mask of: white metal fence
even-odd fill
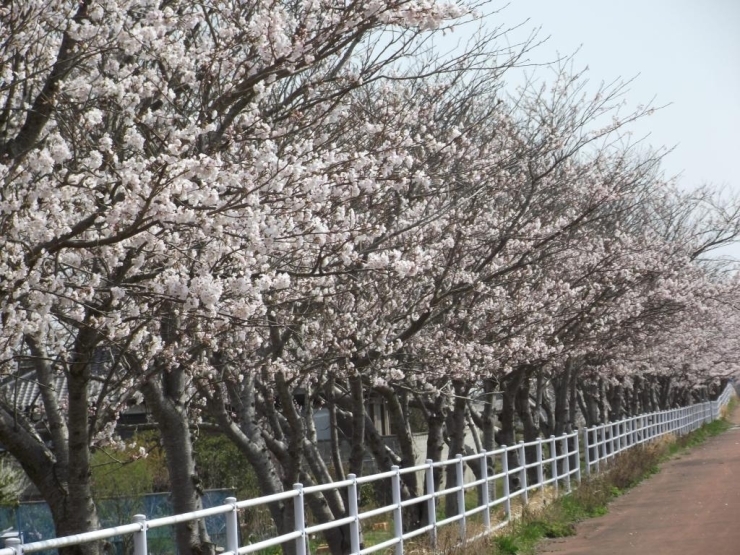
[[[649,441],[667,434],[684,435],[697,429],[704,424],[719,418],[722,408],[727,404],[734,393],[733,387],[729,384],[716,401],[711,401],[680,408],[640,415],[582,430],[584,465],[585,473],[599,472],[601,464],[632,446]]]
[[[347,526],[350,534],[350,553],[362,555],[393,548],[395,555],[404,554],[404,542],[425,534],[431,546],[436,545],[438,529],[456,523],[460,541],[469,541],[505,526],[512,518],[512,501],[518,497],[526,504],[533,489],[543,491],[546,486],[570,492],[572,479],[580,483],[582,468],[586,474],[598,472],[609,460],[624,450],[667,434],[682,435],[718,418],[735,391],[729,384],[717,400],[676,409],[646,414],[560,436],[514,445],[472,455],[406,468],[392,467],[391,471],[360,477],[350,474],[346,480],[308,487],[296,483],[292,489],[275,495],[240,501],[232,497],[223,505],[194,512],[147,520],[145,515],[134,515],[133,523],[72,536],[22,544],[18,538],[7,538],[5,548],[0,549],[0,555],[19,555],[132,535],[134,555],[147,555],[147,530],[223,514],[226,528],[226,543],[223,555],[254,553],[289,542],[294,542],[296,555],[307,555],[310,550],[308,538],[328,529]],[[238,515],[241,510],[292,498],[294,507],[294,531],[250,544],[240,545]],[[305,497],[324,491],[344,489],[348,503],[348,516],[331,522],[310,524],[305,513]],[[359,508],[360,486],[380,481],[391,481],[392,502],[388,505],[364,511]],[[366,546],[362,544],[364,522],[380,517],[389,518],[393,524],[388,539]],[[424,476],[424,495],[402,500],[401,477],[409,472]],[[404,526],[404,509],[425,504],[427,518],[420,525]],[[453,516],[438,517],[439,502],[448,496],[455,496],[457,511]],[[455,477],[455,486],[436,490],[434,476],[441,468]],[[466,463],[479,469],[477,479],[465,483],[464,472]],[[479,524],[476,530],[469,530],[468,524],[474,518]],[[470,500],[469,492],[475,492],[475,503]],[[517,466],[509,466],[513,459]]]

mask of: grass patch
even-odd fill
[[[666,458],[669,458],[685,450],[690,449],[701,444],[710,438],[718,435],[729,429],[731,425],[726,419],[719,419],[705,425],[688,435],[680,437],[670,444],[667,449]]]
[[[611,464],[608,471],[584,480],[571,494],[554,500],[537,511],[524,510],[520,519],[513,522],[506,532],[493,538],[492,553],[496,555],[533,555],[539,542],[547,538],[556,538],[574,535],[576,522],[608,513],[608,503],[649,476],[657,472],[660,463],[681,452],[696,446],[728,429],[731,425],[726,419],[720,419],[703,426],[692,433],[677,439],[668,439],[632,448],[618,456]]]

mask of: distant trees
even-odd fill
[[[0,442],[19,462],[51,507],[59,536],[98,527],[90,480],[91,451],[110,443],[122,410],[144,401],[162,437],[175,511],[193,511],[201,501],[190,428],[204,423],[219,428],[253,468],[262,494],[281,492],[295,482],[318,483],[361,471],[366,454],[382,469],[415,461],[411,416],[426,422],[429,459],[460,452],[471,429],[481,449],[514,442],[518,427],[527,438],[689,400],[737,367],[735,281],[702,256],[738,235],[737,207],[716,203],[710,193],[682,196],[661,178],[660,155],[629,144],[624,131],[648,110],[620,113],[621,85],[585,95],[582,78],[562,70],[547,87],[528,86],[516,99],[504,93],[502,76],[532,44],[513,52],[496,50],[497,30],[480,36],[457,55],[440,56],[429,40],[445,26],[476,19],[475,6],[410,2],[153,2],[39,0],[0,7],[0,373]],[[368,396],[382,397],[393,420],[398,452],[386,446],[367,409]],[[342,495],[329,492],[306,500],[316,520],[333,520],[347,513]],[[179,553],[205,553],[211,548],[203,526],[178,528]],[[332,450],[327,460],[318,449],[313,412],[328,410]],[[18,404],[19,383],[37,382],[40,400],[33,412]],[[289,527],[292,507],[275,503],[270,509],[278,529]],[[346,553],[347,539],[339,529],[326,536],[333,553]],[[404,497],[420,494],[414,475],[404,475]],[[349,461],[339,455],[340,437],[350,444]],[[96,554],[98,545],[69,550]]]

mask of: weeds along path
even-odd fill
[[[735,409],[730,418],[733,428],[661,465],[660,471],[610,504],[608,515],[582,522],[577,527],[577,535],[568,538],[548,540],[542,544],[539,554],[574,555],[578,554],[601,555],[705,555],[737,555],[740,551],[740,527],[737,522],[740,512],[740,409]]]

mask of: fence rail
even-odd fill
[[[346,480],[306,487],[299,483],[284,493],[240,501],[230,496],[223,505],[188,513],[147,520],[145,515],[133,515],[133,523],[70,536],[22,544],[19,538],[8,538],[0,555],[20,555],[129,535],[133,536],[134,555],[148,555],[147,530],[223,514],[226,536],[223,555],[248,554],[294,541],[296,555],[308,555],[308,537],[332,528],[348,526],[350,534],[350,553],[362,555],[393,548],[395,555],[404,554],[404,542],[426,534],[431,545],[436,546],[438,529],[457,523],[460,541],[469,541],[507,525],[512,520],[512,501],[518,497],[526,504],[532,491],[552,486],[557,494],[562,490],[570,493],[573,480],[580,482],[582,475],[596,473],[622,451],[668,434],[682,435],[718,418],[735,391],[729,384],[717,400],[676,409],[645,414],[563,435],[499,448],[491,451],[439,461],[402,469],[394,465],[390,471],[360,477],[350,474]],[[292,498],[294,507],[294,531],[250,544],[240,546],[238,516],[240,510]],[[305,497],[326,490],[344,490],[348,504],[346,517],[331,522],[308,525],[305,513]],[[363,512],[359,511],[360,485],[373,483],[390,479],[392,498],[391,504]],[[363,521],[386,514],[393,524],[392,537],[374,545],[362,547]],[[410,499],[402,499],[402,476],[408,473],[424,474],[424,494]],[[426,504],[427,521],[412,529],[404,528],[404,508]],[[455,495],[457,513],[443,518],[437,518],[437,501]],[[454,486],[436,490],[434,474],[440,468],[455,477]],[[468,532],[468,521],[476,515],[482,516],[482,531],[473,537]],[[474,465],[480,470],[474,481],[464,482],[465,463]],[[479,495],[475,507],[466,508],[466,493],[474,488]],[[498,522],[492,522],[492,510],[503,507],[503,518]]]

